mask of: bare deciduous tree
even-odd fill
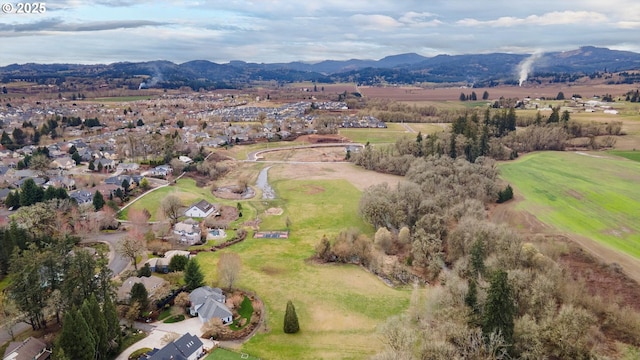
[[[135,269],[137,270],[137,264],[136,260],[137,256],[141,255],[145,248],[145,243],[143,238],[141,234],[134,230],[120,240],[116,245],[116,252],[121,255],[130,258],[132,261]]]
[[[230,290],[232,289],[235,282],[237,281],[241,267],[241,260],[238,254],[232,253],[223,253],[220,257],[217,267],[218,271],[218,279],[221,286],[226,287]]]
[[[182,204],[180,200],[177,196],[173,195],[169,195],[162,200],[161,207],[165,216],[169,219],[172,224],[175,224],[180,216],[180,211]]]

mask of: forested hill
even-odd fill
[[[410,84],[422,82],[466,82],[474,84],[517,83],[521,66],[530,57],[531,73],[582,75],[588,75],[598,72],[614,72],[640,69],[640,54],[636,53],[589,46],[570,51],[535,54],[512,54],[502,53],[455,55],[442,55],[426,57],[413,53],[389,56],[379,60],[364,60],[354,59],[343,61],[328,60],[312,64],[300,62],[266,64],[237,61],[221,64],[203,60],[198,60],[177,64],[168,61],[124,62],[104,65],[52,64],[16,64],[0,67],[0,79],[4,82],[23,80],[32,81],[44,84],[59,83],[68,77],[79,78],[105,79],[138,77],[148,87],[173,88],[188,86],[192,88],[217,88],[234,87],[257,81],[271,81],[284,82],[313,81],[323,83],[353,81],[364,84],[390,83],[395,84]]]

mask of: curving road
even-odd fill
[[[265,153],[272,152],[287,150],[296,150],[310,148],[333,147],[339,147],[356,146],[361,148],[365,148],[363,144],[355,143],[325,143],[321,144],[304,145],[285,147],[271,148],[260,150],[254,151],[247,154],[247,161],[255,162],[260,160],[260,155]],[[272,162],[302,163],[308,163],[306,162],[276,161],[275,161]]]

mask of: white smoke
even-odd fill
[[[542,57],[544,53],[540,51],[536,51],[530,56],[524,60],[518,65],[519,79],[519,87],[527,80],[529,74],[533,69],[533,65],[536,61]]]

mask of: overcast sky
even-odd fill
[[[298,0],[294,1],[276,0],[253,1],[237,0],[164,1],[106,0],[44,1],[46,11],[42,14],[0,13],[0,65],[31,62],[46,63],[109,63],[123,61],[167,60],[179,63],[196,59],[225,63],[231,60],[265,63],[279,62],[360,59],[376,59],[395,54],[413,52],[426,56],[494,52],[524,53],[570,50],[587,45],[640,52],[640,0],[463,0]]]

